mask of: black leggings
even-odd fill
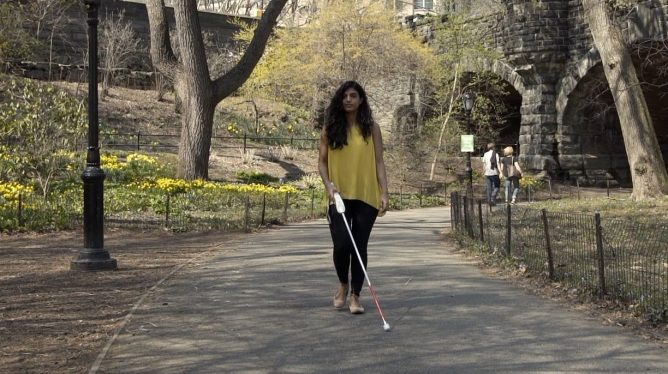
[[[351,278],[352,294],[359,295],[363,285],[364,279],[364,274],[360,265],[348,232],[344,224],[342,215],[338,213],[334,205],[330,205],[328,213],[330,224],[330,230],[334,247],[333,252],[333,258],[336,271],[340,282],[346,284],[348,283],[348,273],[350,267]],[[343,199],[346,208],[345,215],[347,219],[366,270],[367,260],[367,246],[371,231],[375,222],[378,212],[375,208],[359,200],[349,200]],[[353,258],[351,267],[351,258]]]

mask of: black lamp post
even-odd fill
[[[466,114],[467,120],[467,133],[470,134],[472,133],[471,118],[471,113],[475,100],[475,96],[471,92],[467,90],[462,96],[463,103]],[[468,178],[467,195],[469,192],[472,196],[473,189],[472,184],[473,174],[471,162],[471,152],[467,152],[466,169]]]
[[[79,254],[78,258],[71,262],[71,270],[112,270],[117,268],[117,261],[111,258],[108,251],[104,250],[104,220],[103,197],[103,182],[105,178],[104,172],[100,167],[100,156],[98,138],[98,101],[97,80],[98,70],[97,40],[98,8],[101,0],[84,0],[88,16],[87,20],[88,28],[88,119],[88,142],[86,162],[86,166],[82,174],[84,205],[83,210],[84,248]]]

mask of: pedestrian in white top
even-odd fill
[[[496,205],[496,200],[500,187],[499,167],[500,163],[500,158],[498,154],[495,150],[495,143],[491,142],[487,146],[488,151],[483,155],[482,159],[484,167],[484,174],[486,181],[486,193],[487,203],[491,206]]]

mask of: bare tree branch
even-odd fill
[[[150,34],[151,43],[150,52],[152,61],[155,67],[164,75],[169,79],[173,81],[178,70],[178,62],[172,49],[169,33],[169,27],[165,13],[164,0],[147,0],[146,5],[149,21],[149,26],[152,31]]]
[[[228,96],[238,89],[248,78],[264,52],[268,40],[279,16],[287,0],[272,0],[269,4],[259,23],[252,40],[237,65],[222,76],[215,79],[213,92],[214,100],[217,102]]]

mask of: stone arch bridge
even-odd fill
[[[614,184],[630,185],[630,173],[617,114],[605,80],[600,58],[583,17],[583,9],[580,1],[544,0],[538,2],[514,0],[507,2],[504,16],[489,17],[482,22],[492,23],[493,40],[503,57],[486,65],[486,69],[497,74],[514,88],[511,106],[518,110],[515,121],[502,131],[498,143],[515,144],[519,148],[520,159],[527,169],[569,179],[578,179],[581,183],[598,184],[610,182]],[[665,161],[668,161],[668,75],[664,72],[668,62],[668,0],[650,0],[636,5],[630,13],[620,15],[625,37],[631,48]]]

